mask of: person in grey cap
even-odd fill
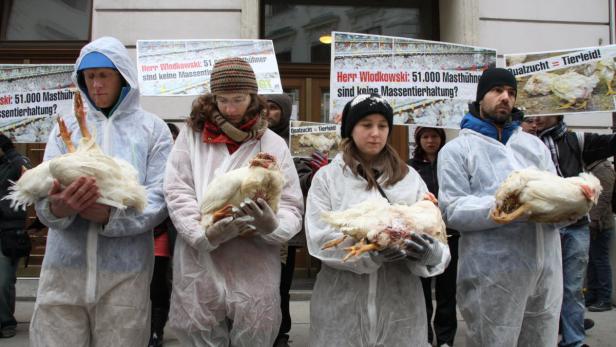
[[[467,325],[467,346],[553,346],[557,345],[559,313],[563,295],[560,241],[558,229],[554,225],[537,223],[521,220],[505,225],[498,224],[489,217],[495,206],[495,192],[512,171],[531,167],[555,173],[555,168],[548,150],[537,137],[522,131],[515,119],[521,117],[521,112],[514,107],[517,94],[517,85],[514,76],[507,70],[498,67],[485,70],[479,81],[476,101],[469,106],[470,112],[463,117],[459,136],[444,146],[438,157],[439,202],[446,225],[460,232],[457,286],[457,303]]]

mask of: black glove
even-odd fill
[[[412,260],[417,261],[427,266],[433,266],[438,265],[441,261],[443,250],[437,243],[438,241],[426,234],[419,235],[415,233],[411,235],[410,240],[405,240],[406,253],[408,258]]]

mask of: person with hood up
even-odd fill
[[[241,58],[224,58],[215,63],[210,78],[210,92],[200,96],[194,101],[187,125],[179,134],[167,165],[165,177],[165,194],[171,218],[178,232],[174,256],[173,287],[169,325],[183,346],[253,346],[272,347],[279,330],[281,319],[279,287],[280,281],[280,247],[300,230],[303,205],[299,183],[290,152],[283,139],[267,128],[265,100],[259,96],[256,78],[251,66]],[[204,229],[201,223],[200,205],[205,192],[216,187],[209,186],[213,179],[231,170],[245,166],[259,152],[267,152],[275,157],[285,178],[278,212],[274,213],[264,200],[248,200],[240,206],[240,217],[223,219]]]
[[[451,255],[451,260],[444,273],[434,277],[436,307],[434,310],[433,303],[432,286],[433,278],[422,278],[422,283],[426,305],[428,328],[428,340],[431,344],[434,340],[432,326],[436,337],[436,346],[453,346],[457,328],[456,293],[455,289],[456,285],[459,233],[455,230],[447,228],[447,240]],[[414,134],[416,147],[413,153],[413,158],[409,160],[409,165],[418,172],[426,184],[429,191],[438,198],[437,161],[438,153],[445,144],[446,140],[446,133],[442,128],[417,127]],[[434,324],[431,322],[434,313]]]
[[[282,320],[280,330],[275,342],[274,347],[284,347],[289,346],[289,333],[292,326],[289,303],[290,303],[290,290],[292,282],[295,264],[295,255],[298,247],[305,247],[305,234],[302,230],[285,245],[281,248],[281,278],[280,287]],[[273,131],[288,142],[289,140],[289,127],[292,108],[292,101],[289,95],[284,94],[269,94],[263,95],[267,102],[268,106],[268,112],[267,116],[269,129]],[[300,185],[304,198],[309,190],[314,173],[324,166],[328,164],[327,154],[324,153],[314,152],[311,159],[303,158],[293,158],[294,164],[298,174]]]
[[[30,342],[32,346],[146,346],[149,338],[150,301],[148,296],[153,264],[153,246],[152,229],[166,218],[167,213],[162,190],[164,168],[172,145],[172,139],[166,124],[158,117],[140,108],[137,71],[125,47],[115,38],[103,37],[84,46],[75,64],[73,80],[87,101],[87,124],[104,154],[123,159],[134,166],[147,192],[147,206],[141,214],[130,208],[122,210],[96,203],[98,191],[94,177],[82,177],[64,188],[55,180],[48,197],[39,200],[35,206],[38,217],[49,229],[45,256],[42,266],[36,302],[30,328]],[[49,160],[67,152],[55,126],[50,134],[43,159]],[[72,143],[77,143],[81,135],[75,117],[65,117],[66,126],[72,132]]]
[[[439,203],[447,226],[460,232],[457,286],[457,302],[468,328],[467,346],[555,346],[557,342],[558,320],[562,296],[562,277],[560,239],[557,226],[524,221],[518,221],[505,225],[496,224],[489,216],[495,205],[495,193],[501,183],[515,170],[532,167],[556,173],[548,150],[538,138],[520,130],[518,120],[522,113],[514,107],[517,90],[516,79],[507,69],[491,68],[483,72],[478,84],[476,101],[469,105],[470,112],[462,118],[460,135],[444,146],[438,157]]]
[[[334,229],[320,219],[323,211],[342,211],[368,199],[382,196],[392,203],[410,205],[424,198],[428,190],[417,172],[405,164],[392,146],[387,143],[393,126],[393,111],[390,105],[378,94],[362,94],[347,103],[342,114],[341,134],[343,139],[340,146],[341,151],[330,164],[322,168],[315,174],[308,194],[305,221],[306,237],[310,254],[323,262],[313,290],[310,311],[310,346],[428,346],[424,297],[419,276],[428,277],[442,273],[450,260],[449,247],[427,235],[423,238],[416,235],[410,240],[406,240],[406,249],[389,248],[380,252],[370,252],[344,261],[346,245],[351,245],[354,241],[348,240],[337,247],[323,250],[322,246],[327,242],[342,237],[342,232]]]

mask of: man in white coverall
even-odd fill
[[[140,108],[136,69],[123,45],[116,38],[102,37],[83,47],[75,65],[73,80],[88,103],[87,124],[103,153],[130,162],[139,174],[138,180],[147,190],[147,206],[141,214],[130,208],[122,210],[96,203],[99,190],[93,177],[82,177],[64,188],[55,181],[47,197],[36,202],[37,215],[49,228],[45,257],[43,262],[35,307],[30,329],[31,346],[146,346],[148,342],[150,309],[149,288],[153,265],[153,244],[152,229],[166,218],[167,212],[162,190],[164,167],[173,143],[168,127],[160,118]],[[49,160],[67,152],[55,126],[49,137],[43,160]],[[75,144],[81,136],[75,117],[64,117]]]
[[[514,108],[517,89],[516,80],[507,69],[492,68],[485,71],[479,81],[476,102],[469,105],[470,112],[462,119],[460,135],[441,150],[438,160],[439,201],[446,223],[449,227],[460,231],[457,289],[457,302],[468,328],[468,346],[556,346],[559,315],[562,298],[562,276],[560,238],[558,230],[554,225],[529,222],[523,218],[506,225],[496,224],[489,216],[495,205],[494,195],[500,184],[512,171],[530,167],[556,172],[548,149],[538,138],[519,129],[520,111]]]

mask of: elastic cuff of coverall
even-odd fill
[[[106,224],[102,224],[102,230],[103,234],[107,232],[112,232],[114,229],[114,225],[119,218],[125,216],[120,216],[120,215],[124,210],[113,207],[110,206],[109,218]]]
[[[261,236],[266,243],[274,245],[279,245],[279,246],[289,241],[287,240],[289,239],[283,239],[285,238],[279,236],[279,235],[282,230],[280,224],[279,225],[274,231],[270,233],[265,235],[261,235]]]
[[[72,224],[76,217],[76,215],[66,216],[68,217],[59,217],[55,216],[51,210],[50,203],[51,201],[47,200],[42,203],[42,209],[38,212],[41,212],[43,218],[48,224],[47,226],[54,229],[66,229]]]
[[[199,252],[208,252],[208,253],[218,248],[218,245],[213,244],[204,236],[202,240],[197,242],[196,247]]]

